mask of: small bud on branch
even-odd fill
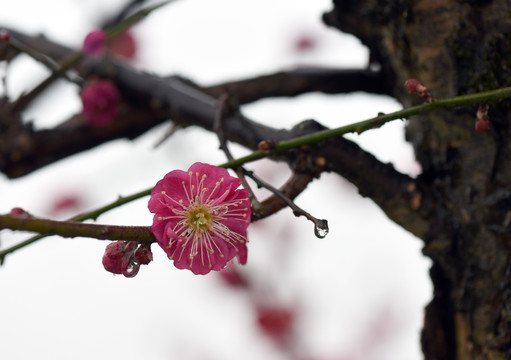
[[[413,94],[417,94],[422,97],[430,103],[432,103],[433,99],[428,89],[417,80],[412,78],[407,80],[406,79],[405,86],[409,92]]]
[[[479,106],[476,116],[475,127],[476,131],[481,133],[487,131],[489,127],[490,123],[488,114],[489,106],[487,103],[481,103]]]

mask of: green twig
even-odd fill
[[[276,142],[274,147],[270,152],[260,150],[248,155],[225,163],[219,166],[229,168],[235,168],[243,164],[264,158],[271,154],[280,153],[295,148],[316,143],[332,138],[341,136],[348,133],[356,133],[360,134],[368,130],[380,127],[384,124],[393,120],[406,118],[415,115],[428,113],[440,108],[444,108],[498,100],[511,97],[511,87],[508,87],[500,89],[443,99],[434,100],[432,103],[427,103],[411,107],[387,114],[382,114],[370,119],[358,122],[332,129],[328,129],[311,134],[285,141]]]

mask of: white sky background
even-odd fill
[[[128,279],[105,272],[101,264],[105,243],[92,239],[64,239],[52,237],[8,256],[0,271],[0,356],[3,360],[34,359],[138,359],[277,360],[290,359],[258,332],[249,295],[223,286],[216,274],[200,276],[174,268],[157,246],[153,246],[154,262],[142,268],[136,278]],[[424,306],[432,295],[427,273],[430,263],[420,254],[421,242],[388,220],[371,201],[360,197],[353,186],[335,174],[323,174],[296,201],[315,216],[329,220],[330,234],[322,241],[313,236],[313,225],[302,218],[295,218],[289,209],[249,227],[249,259],[242,271],[251,278],[268,301],[299,307],[296,337],[302,359],[371,360],[421,359],[419,339]],[[234,79],[251,77],[301,65],[365,67],[368,54],[358,40],[322,25],[320,15],[331,8],[331,0],[180,0],[154,13],[133,29],[140,48],[135,67],[163,75],[179,74],[205,85]],[[214,135],[193,127],[180,132],[154,151],[153,146],[169,125],[160,126],[133,142],[119,140],[73,157],[14,181],[0,175],[0,214],[18,205],[39,216],[46,216],[56,197],[70,193],[86,199],[83,210],[93,209],[117,198],[150,187],[172,168],[187,169],[195,160],[215,164],[225,162]],[[44,32],[48,37],[78,48],[84,36],[99,24],[99,17],[114,13],[123,1],[79,0],[40,1],[36,0],[1,1],[0,23],[29,33]],[[245,115],[273,126],[288,127],[310,117],[332,128],[398,109],[399,105],[390,98],[357,93],[350,95],[309,94],[290,99],[270,99],[243,107]],[[404,143],[404,123],[399,121],[352,138],[385,162],[392,161],[398,170],[414,175],[418,172],[410,146]],[[39,127],[53,126],[81,108],[76,86],[62,82],[24,115]],[[48,73],[33,61],[21,57],[8,69],[8,93],[14,96],[38,83]],[[101,216],[98,222],[131,225],[150,225],[152,217],[144,199]],[[249,165],[261,176],[279,186],[288,174],[284,165],[263,161]],[[315,51],[299,53],[292,46],[302,34],[317,39]],[[0,232],[1,247],[10,246],[27,235]],[[241,147],[233,146],[235,154],[246,154]]]

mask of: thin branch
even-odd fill
[[[215,116],[213,128],[218,137],[221,150],[224,152],[229,162],[235,159],[234,158],[231,153],[229,149],[224,135],[222,122],[226,109],[226,105],[228,98],[228,94],[222,94],[218,100],[217,110]],[[248,190],[252,208],[257,210],[260,208],[260,204],[245,177],[245,172],[241,166],[234,169],[244,188]]]
[[[156,241],[149,227],[145,226],[122,226],[93,224],[76,222],[51,220],[22,215],[0,215],[0,228],[23,231],[32,231],[44,235],[58,235],[62,237],[89,237],[101,240],[119,240],[143,242],[152,242]]]
[[[244,170],[245,175],[249,177],[260,187],[265,188],[269,190],[278,197],[283,200],[288,207],[290,207],[296,217],[303,216],[315,224],[315,232],[316,236],[321,238],[325,237],[328,232],[328,227],[327,220],[322,219],[318,219],[313,216],[309,213],[298,206],[282,191],[274,187],[268,183],[255,176],[252,171],[248,171]],[[319,230],[323,231],[325,235],[320,235],[322,234]]]
[[[307,186],[316,176],[311,173],[298,173],[294,172],[286,182],[279,190],[286,198],[291,200],[295,199],[298,195],[304,191]],[[270,216],[289,205],[287,203],[282,196],[272,195],[261,202],[261,212],[252,212],[252,221],[254,222]]]

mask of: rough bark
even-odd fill
[[[490,104],[491,130],[483,134],[474,132],[475,107],[439,111],[412,119],[406,131],[424,171],[416,183],[431,190],[421,195],[430,201],[427,232],[424,237],[424,253],[433,260],[431,275],[434,286],[434,298],[427,308],[422,338],[423,351],[426,359],[483,359],[502,360],[511,358],[511,275],[510,250],[511,196],[509,184],[511,168],[508,161],[511,155],[509,120],[511,116],[509,103]],[[416,1],[334,0],[335,8],[324,17],[326,23],[359,37],[370,49],[373,56],[381,65],[386,81],[392,84],[394,96],[407,106],[412,98],[402,85],[407,78],[419,78],[436,97],[445,97],[508,86],[511,79],[511,41],[509,37],[511,26],[511,2],[503,0],[484,1],[424,0]]]

